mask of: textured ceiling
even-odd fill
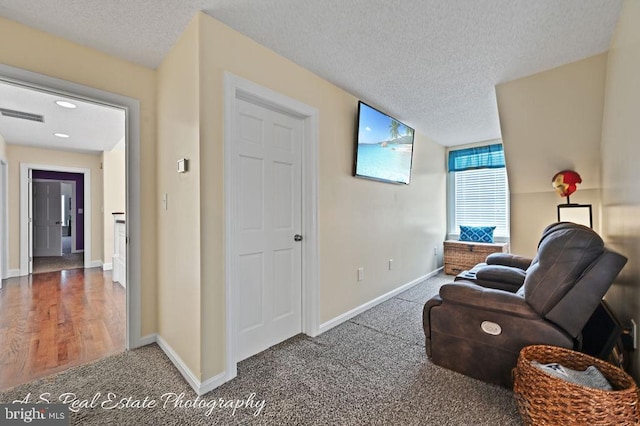
[[[500,138],[500,132],[494,88],[497,84],[607,51],[621,8],[622,0],[341,0],[161,0],[141,0],[126,2],[111,0],[64,0],[50,1],[0,0],[0,15],[152,68],[157,66],[197,11],[201,10],[362,99],[405,122],[444,146]]]

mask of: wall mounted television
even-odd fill
[[[354,176],[385,182],[400,184],[410,184],[414,135],[414,129],[359,100],[358,109],[356,147],[354,166]]]

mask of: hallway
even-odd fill
[[[0,296],[0,389],[5,389],[78,365],[93,361],[124,350],[125,342],[125,327],[126,291],[120,284],[112,282],[110,270],[105,272],[98,268],[43,273],[4,280]]]

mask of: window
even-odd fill
[[[496,226],[494,236],[499,240],[508,240],[509,234],[509,200],[508,185],[503,151],[501,143],[488,146],[449,151],[449,176],[448,180],[449,194],[449,235],[459,235],[459,225],[478,226]]]

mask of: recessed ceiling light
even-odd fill
[[[54,136],[61,138],[69,138],[70,136],[66,134],[62,133],[54,133]]]
[[[56,104],[62,107],[70,109],[74,109],[78,106],[70,102],[62,100],[57,100],[59,101],[55,101]]]

